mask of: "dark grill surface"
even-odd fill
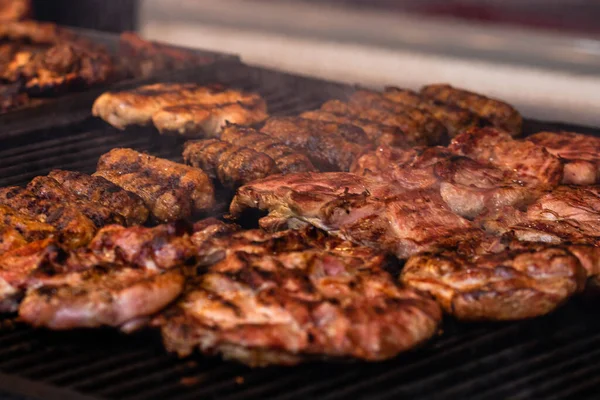
[[[231,399],[298,399],[319,398],[332,399],[467,398],[471,399],[498,398],[524,399],[541,398],[597,398],[600,394],[600,323],[594,304],[599,299],[581,298],[573,300],[562,309],[547,317],[525,322],[500,324],[460,324],[450,320],[445,321],[443,333],[422,348],[383,363],[312,363],[295,367],[254,369],[200,355],[181,360],[166,353],[156,332],[145,332],[128,336],[109,330],[57,332],[34,330],[8,319],[0,320],[0,399],[81,399],[85,398],[160,399],[189,399],[208,398]],[[0,186],[21,184],[56,167],[92,172],[99,156],[113,147],[131,147],[176,160],[180,157],[182,140],[160,136],[149,127],[119,133],[104,123],[78,112],[67,113],[65,107],[42,125],[36,119],[8,125],[0,134]],[[206,83],[214,81],[249,90],[258,90],[267,100],[271,114],[286,115],[317,107],[330,97],[342,97],[352,91],[351,87],[252,68],[233,63],[222,63],[193,71],[182,72],[164,79]],[[546,129],[568,129],[595,134],[591,129],[527,121],[526,129],[528,133]]]

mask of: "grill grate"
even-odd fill
[[[423,347],[384,363],[312,363],[291,368],[272,367],[256,370],[210,357],[197,356],[182,360],[168,354],[163,349],[157,332],[144,332],[128,336],[109,330],[54,332],[32,329],[8,319],[0,320],[0,399],[7,393],[19,394],[19,398],[69,399],[104,398],[135,399],[195,399],[199,398],[242,399],[302,399],[318,397],[328,399],[367,398],[373,399],[412,398],[576,398],[595,397],[600,393],[600,323],[589,299],[576,299],[554,314],[537,320],[506,324],[464,324],[449,320],[444,324],[445,333]],[[64,108],[55,118],[40,125],[39,120],[21,121],[0,133],[4,145],[0,149],[0,186],[21,184],[54,168],[64,168],[93,172],[98,156],[117,146],[131,147],[176,160],[180,158],[182,139],[159,136],[151,127],[119,132],[81,112],[69,113]],[[248,90],[257,90],[266,98],[272,115],[289,115],[318,106],[328,98],[341,98],[351,92],[351,87],[228,63],[222,63],[193,71],[179,72],[164,79],[173,81],[219,82]],[[530,132],[546,129],[567,129],[596,133],[590,129],[527,121],[526,130]]]

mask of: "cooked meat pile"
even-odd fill
[[[152,123],[161,133],[174,133],[195,137],[217,137],[227,122],[243,125],[252,125],[267,119],[266,104],[260,95],[231,89],[226,89],[219,85],[201,86],[195,84],[159,83],[123,92],[108,92],[103,94],[95,101],[92,111],[94,116],[98,116],[119,129],[123,129],[131,125],[148,125]]]
[[[30,21],[3,22],[0,28],[0,88],[2,111],[38,102],[35,98],[53,96],[67,91],[84,89],[111,80],[114,74],[114,69],[111,59],[105,49],[53,24]]]
[[[373,361],[387,359],[428,339],[434,334],[441,319],[439,307],[435,302],[415,291],[395,285],[389,274],[382,269],[384,257],[371,250],[319,234],[309,238],[306,231],[288,231],[272,235],[254,231],[247,231],[219,241],[224,250],[222,260],[209,268],[203,275],[189,282],[185,295],[173,306],[162,313],[155,323],[161,327],[166,347],[182,355],[189,355],[195,347],[206,353],[221,353],[225,358],[238,360],[253,366],[272,364],[295,364],[306,359],[328,357],[342,358],[349,357]]]

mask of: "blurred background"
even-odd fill
[[[143,37],[185,46],[239,54],[244,62],[301,74],[375,87],[390,84],[415,88],[425,83],[443,81],[505,99],[514,103],[525,113],[533,117],[569,120],[600,124],[600,0],[122,0],[118,1],[88,0],[35,0],[34,5],[36,18],[73,26],[110,31],[137,30]]]

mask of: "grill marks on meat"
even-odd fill
[[[481,122],[478,115],[464,108],[459,107],[455,105],[448,105],[436,103],[430,99],[426,98],[411,90],[387,86],[382,96],[391,101],[420,109],[429,113],[444,125],[450,137],[453,137],[465,130],[470,128],[479,126]]]
[[[299,222],[312,224],[332,234],[354,242],[395,254],[398,258],[405,258],[417,252],[452,246],[463,240],[472,240],[482,233],[468,221],[453,213],[436,190],[407,190],[390,184],[347,173],[305,173],[270,177],[239,188],[229,210],[234,215],[240,215],[245,209],[256,208],[269,211],[269,215],[260,221],[262,227],[268,230],[274,230],[286,225],[295,227]]]
[[[47,175],[59,183],[63,189],[68,191],[82,199],[84,199],[96,205],[108,208],[111,212],[121,216],[127,225],[132,225],[143,224],[148,218],[149,212],[140,197],[123,189],[107,180],[99,176],[92,176],[79,172],[59,170],[53,170]]]
[[[203,170],[212,178],[218,178],[221,183],[226,187],[231,188],[236,188],[246,183],[271,175],[280,173],[274,161],[268,155],[253,150],[249,148],[240,146],[216,139],[187,142],[184,146],[183,157],[186,163]]]
[[[221,134],[220,139],[227,142],[252,149],[257,152],[266,154],[273,160],[280,172],[285,174],[299,172],[307,172],[316,171],[316,169],[305,155],[274,139],[269,136],[250,128],[233,125],[228,125]]]
[[[0,227],[14,229],[27,241],[32,241],[44,239],[55,234],[56,230],[52,225],[42,222],[23,213],[18,212],[10,207],[4,205],[0,205]]]
[[[369,139],[361,129],[352,125],[340,124],[315,120],[311,120],[295,117],[271,117],[264,125],[261,132],[284,144],[304,153],[320,170],[338,170],[347,171],[355,158],[369,148]]]
[[[194,214],[211,209],[215,205],[214,189],[208,177],[202,170],[167,160],[140,153],[130,149],[113,149],[100,158],[95,176],[100,176],[120,187],[137,195],[142,199],[156,220],[166,222],[189,218]]]
[[[437,254],[421,254],[411,257],[405,265],[400,278],[401,282],[410,287],[429,293],[434,296],[446,312],[464,320],[514,320],[540,316],[551,312],[584,286],[586,275],[577,257],[565,248],[535,246],[531,249],[523,247],[519,250],[509,250],[494,254],[476,255],[445,251]]]
[[[67,248],[74,248],[82,246],[88,243],[94,235],[96,228],[94,222],[90,219],[75,206],[67,202],[63,202],[59,203],[53,200],[44,199],[37,196],[29,190],[18,187],[9,187],[0,189],[0,204],[11,208],[18,212],[23,214],[40,222],[51,225],[56,229],[59,242]]]
[[[355,358],[373,361],[390,358],[425,341],[434,334],[441,319],[441,313],[434,301],[411,290],[396,286],[389,275],[382,268],[383,258],[372,251],[333,239],[323,238],[324,244],[307,246],[298,238],[299,232],[290,232],[291,239],[280,233],[273,240],[259,233],[264,240],[249,253],[241,249],[230,254],[195,281],[189,283],[185,296],[157,319],[156,324],[160,325],[166,347],[182,355],[188,355],[196,348],[207,353],[219,353],[228,359],[234,359],[253,366],[262,366],[270,364],[293,364],[319,357]],[[258,250],[261,245],[267,249],[278,247],[278,253]]]
[[[489,98],[485,96],[465,90],[456,88],[446,84],[436,84],[432,85],[428,85],[422,88],[420,94],[437,102],[466,109],[473,112],[482,118],[490,122],[496,127],[508,132],[512,136],[517,136],[521,134],[522,126],[522,118],[518,111],[508,104],[499,100]]]
[[[515,172],[523,182],[529,185],[551,187],[558,185],[562,181],[563,173],[563,166],[560,160],[549,152],[543,147],[528,141],[521,141],[513,140],[509,134],[492,128],[479,128],[470,130],[455,137],[448,148],[457,154],[469,157],[483,163],[489,163],[503,169]]]
[[[254,124],[267,118],[265,101],[257,94],[224,88],[218,85],[202,86],[190,83],[159,83],[140,87],[129,91],[104,93],[95,101],[92,111],[94,116],[98,116],[119,129],[132,125],[147,125],[153,122],[161,133],[168,132],[175,132],[186,135],[203,136],[217,136],[226,123]]]
[[[545,148],[548,152],[560,158],[565,162],[562,182],[565,184],[590,185],[600,182],[600,138],[571,132],[540,132],[527,137],[526,140],[534,143]]]

